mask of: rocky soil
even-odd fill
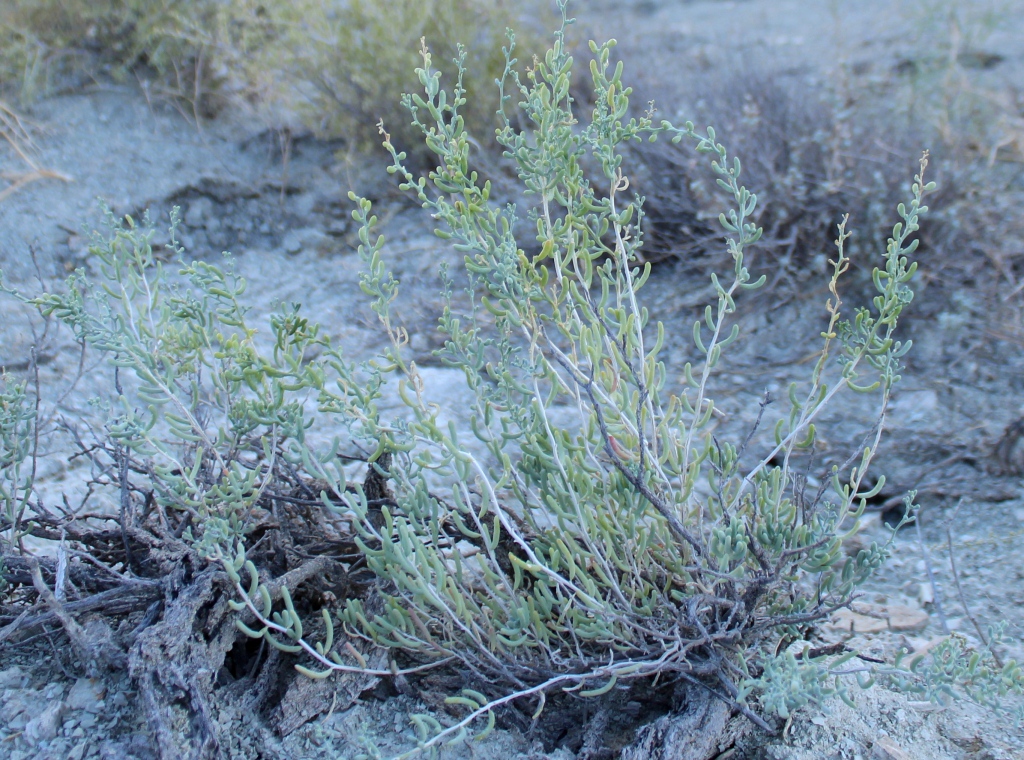
[[[230,112],[196,129],[165,103],[149,102],[136,87],[104,84],[39,102],[26,114],[34,162],[68,177],[35,181],[0,201],[0,261],[7,283],[29,292],[52,286],[70,271],[85,264],[88,232],[100,223],[99,198],[117,214],[149,212],[164,222],[174,206],[182,210],[181,241],[191,255],[214,261],[230,250],[232,265],[247,281],[257,323],[278,303],[299,302],[351,356],[371,356],[383,338],[358,286],[359,267],[346,192],[351,187],[380,203],[390,263],[404,288],[399,310],[428,383],[428,392],[458,424],[464,424],[461,373],[430,365],[439,310],[437,264],[459,259],[433,236],[422,212],[399,199],[383,173],[383,157],[354,155],[297,131],[289,134]],[[929,275],[926,260],[919,298],[905,326],[916,342],[888,419],[889,432],[878,461],[889,482],[850,545],[884,539],[904,490],[918,488],[922,526],[900,531],[891,561],[874,577],[859,604],[820,631],[821,644],[846,641],[871,656],[890,657],[900,647],[924,652],[951,632],[980,647],[977,627],[1005,621],[1007,636],[1024,642],[1024,503],[1021,432],[1013,424],[1024,415],[1024,334],[1019,300],[994,268],[956,289]],[[922,3],[782,0],[594,3],[580,13],[593,36],[616,36],[640,87],[660,92],[675,80],[729,67],[767,66],[796,82],[825,82],[839,60],[880,76],[919,52]],[[150,758],[158,749],[140,710],[138,687],[125,675],[88,677],[54,627],[22,639],[0,626],[0,756],[12,758]],[[825,711],[802,711],[773,737],[752,731],[738,717],[718,758],[936,760],[999,760],[1024,757],[1024,732],[1009,717],[967,702],[936,706],[881,685],[855,694],[855,709],[837,700]],[[339,685],[337,694],[283,736],[250,710],[225,714],[236,741],[225,757],[310,758],[388,757],[415,744],[408,715],[425,709],[416,696],[369,685],[362,691]],[[746,337],[729,358],[718,397],[723,429],[751,424],[765,389],[779,396],[806,368],[808,344],[824,325],[824,277],[797,284],[785,282],[744,302]],[[36,344],[46,414],[90,422],[89,399],[112,393],[111,372],[60,330],[42,334],[40,321],[9,298],[0,298],[0,362],[9,374],[24,373]],[[669,365],[679,371],[690,350],[691,323],[710,293],[706,272],[697,277],[684,262],[660,264],[647,291],[652,313],[667,324]],[[68,459],[71,442],[56,434],[45,441],[38,480],[44,500],[77,502],[86,495],[87,466]],[[1000,21],[986,34],[984,51],[1001,59],[986,76],[1017,82],[1024,67],[1024,2],[1002,2]],[[555,748],[507,729],[485,743],[445,749],[444,758],[576,758],[569,746]],[[823,427],[830,450],[820,467],[842,460],[872,425],[873,414],[856,399],[834,412]],[[22,161],[10,150],[0,153],[0,169],[20,173]],[[1024,649],[1012,642],[999,651],[1024,661]],[[1020,179],[1005,190],[1010,199],[1024,194]],[[1024,239],[1001,241],[1023,251]]]

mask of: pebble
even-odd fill
[[[53,682],[46,685],[46,686],[43,690],[43,694],[46,700],[53,700],[61,698],[63,696],[64,684],[59,682]]]
[[[890,630],[900,632],[920,631],[927,627],[930,621],[929,614],[922,610],[900,605],[890,605],[888,609],[888,622]]]
[[[17,714],[7,722],[7,728],[14,731],[20,731],[24,729],[29,721],[29,718],[26,712],[22,711]]]
[[[920,631],[927,627],[930,621],[928,613],[922,610],[902,605],[859,604],[857,612],[847,609],[838,610],[830,619],[828,626],[836,630],[853,634],[879,633],[888,630],[896,632],[909,632]]]
[[[417,354],[423,354],[430,351],[430,341],[428,336],[422,332],[414,332],[410,337],[410,349]]]
[[[285,236],[282,242],[282,246],[285,252],[291,255],[295,255],[301,252],[303,245],[300,233],[301,232],[293,230],[288,232]]]
[[[40,714],[28,721],[24,729],[24,739],[33,746],[56,737],[61,721],[65,707],[63,701],[53,701]]]
[[[931,583],[920,583],[919,588],[918,599],[922,605],[934,603],[934,589]]]
[[[318,251],[327,242],[327,236],[320,230],[310,227],[288,231],[285,235],[282,242],[282,247],[288,255],[295,255],[304,250],[309,250]]]
[[[125,707],[128,703],[128,695],[123,691],[117,691],[110,699],[110,703],[113,707],[118,708]]]
[[[16,665],[1,671],[0,672],[0,690],[7,689],[16,689],[21,686],[25,676],[24,672]]]
[[[201,196],[190,201],[187,212],[185,214],[184,221],[190,228],[195,229],[203,227],[213,212],[213,203],[211,199],[205,196]]]
[[[103,681],[97,678],[79,678],[68,694],[66,702],[68,707],[73,710],[84,710],[94,713],[99,712],[102,706],[102,701],[106,693],[106,687]]]
[[[855,634],[860,633],[878,633],[888,629],[888,624],[884,618],[860,614],[847,609],[840,609],[833,614],[829,621],[828,626],[845,633]]]
[[[910,755],[887,737],[881,736],[875,742],[872,749],[872,757],[876,760],[911,760]]]

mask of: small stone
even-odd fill
[[[190,201],[187,211],[184,218],[185,223],[192,229],[197,229],[203,227],[211,217],[213,210],[213,203],[211,199],[205,196],[201,196]]]
[[[857,611],[842,609],[834,613],[828,624],[831,628],[852,634],[859,633],[877,633],[888,630],[896,632],[911,632],[920,631],[927,627],[930,621],[929,615],[922,610],[902,605],[880,604],[857,604]]]
[[[88,741],[82,741],[70,750],[67,756],[69,760],[82,760],[82,759],[88,746]]]
[[[888,609],[888,621],[889,629],[896,632],[909,632],[920,631],[926,628],[930,621],[930,617],[925,611],[901,605],[890,605]]]
[[[15,665],[0,672],[0,690],[12,688],[19,688],[24,680],[24,673],[19,667]]]
[[[846,609],[840,609],[833,614],[829,621],[828,626],[836,630],[851,634],[866,633],[877,633],[887,630],[888,626],[887,621],[883,618],[862,614]]]
[[[911,701],[907,703],[910,708],[920,713],[927,713],[944,711],[948,708],[941,704],[931,701]]]
[[[410,338],[410,348],[413,352],[422,354],[428,352],[430,349],[430,342],[428,336],[421,332],[414,332]]]
[[[63,701],[52,701],[42,713],[28,721],[24,729],[24,737],[27,742],[33,745],[55,738],[58,730],[65,707]]]
[[[934,603],[934,590],[931,583],[919,583],[919,590],[918,599],[922,605]]]
[[[348,221],[343,219],[330,220],[326,228],[327,235],[328,234],[335,237],[341,237],[348,231],[349,227]]]
[[[320,251],[327,241],[327,236],[319,230],[314,228],[305,228],[301,229],[288,231],[282,240],[282,248],[290,255],[295,255],[304,250]]]
[[[872,756],[875,760],[911,760],[910,755],[898,746],[888,737],[882,736],[876,740],[873,747]]]
[[[97,678],[79,678],[68,694],[66,702],[68,707],[73,710],[84,710],[95,713],[99,711],[101,702],[106,694],[106,687],[103,681]]]
[[[301,252],[303,246],[301,237],[299,231],[293,231],[289,231],[282,241],[282,246],[286,253],[290,255],[295,255]]]
[[[8,721],[7,722],[7,728],[13,731],[20,731],[25,728],[29,721],[29,715],[25,712],[20,712]]]
[[[896,395],[890,405],[891,413],[903,423],[907,424],[925,419],[939,408],[939,400],[938,395],[933,389],[909,391],[905,390]]]
[[[313,212],[318,200],[313,194],[307,193],[301,193],[290,198],[291,211],[299,218],[308,218]]]

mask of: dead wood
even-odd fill
[[[76,621],[43,580],[38,563],[34,557],[29,557],[33,586],[52,614],[59,621],[90,675],[96,675],[102,667],[121,668],[125,663],[124,653],[114,643],[112,631],[103,621],[91,621],[91,625],[84,627]]]
[[[639,730],[633,743],[624,748],[620,756],[621,760],[710,760],[731,747],[736,740],[730,725],[731,711],[729,705],[697,686],[689,686],[684,689],[681,709],[663,716]],[[747,730],[745,724],[741,730]]]
[[[163,595],[159,586],[141,584],[111,589],[77,601],[65,603],[63,607],[66,612],[75,614],[91,612],[101,612],[108,617],[117,617],[147,609],[151,604]],[[33,629],[43,625],[51,624],[59,620],[53,611],[22,618],[18,628],[20,634],[26,634]]]
[[[584,734],[583,744],[577,755],[577,760],[610,760],[612,754],[605,745],[604,741],[610,718],[610,710],[607,704],[603,704],[596,712],[587,724]]]
[[[80,594],[90,594],[128,587],[159,586],[158,582],[150,579],[129,577],[120,575],[111,569],[104,569],[88,562],[69,562],[67,567],[66,582]],[[12,554],[4,554],[0,566],[0,576],[9,585],[33,586],[32,565],[37,564],[43,579],[49,585],[54,585],[57,574],[57,559],[52,557],[31,557]]]
[[[155,737],[162,758],[205,758],[214,756],[220,743],[210,703],[213,689],[213,679],[234,639],[234,630],[229,637],[219,630],[211,642],[197,625],[200,609],[214,601],[214,570],[208,569],[180,591],[174,600],[169,600],[162,619],[139,634],[129,654],[128,663],[129,674],[139,687],[148,723]],[[171,729],[178,724],[174,713],[187,703],[190,728],[188,732]]]
[[[281,653],[267,642],[250,639],[238,630],[236,621],[254,622],[250,612],[234,613],[228,602],[238,594],[219,564],[206,561],[183,537],[191,516],[154,505],[141,515],[128,503],[119,515],[55,513],[41,506],[21,525],[24,534],[59,544],[58,558],[36,557],[13,550],[0,557],[0,579],[7,593],[0,607],[0,644],[6,647],[28,645],[42,632],[63,631],[82,667],[91,675],[106,669],[125,670],[139,692],[138,706],[159,757],[203,759],[234,756],[240,738],[231,732],[242,721],[253,727],[246,735],[257,743],[273,743],[322,713],[349,708],[363,693],[379,685],[379,677],[336,673],[320,680],[309,679],[294,668],[303,659]],[[353,537],[351,523],[325,510],[313,487],[300,481],[279,500],[271,493],[253,511],[247,532],[248,556],[255,564],[274,604],[279,603],[287,587],[300,614],[306,615],[306,638],[322,636],[323,622],[312,612],[358,596],[369,611],[382,612],[383,605]],[[356,651],[375,671],[387,669],[387,652],[362,639],[346,640],[343,630],[336,628],[336,651]],[[386,477],[372,468],[367,479],[380,492],[375,502],[388,499]]]
[[[377,686],[381,679],[375,676],[346,673],[335,673],[322,679],[310,679],[303,676],[295,677],[295,672],[279,705],[274,711],[271,722],[279,735],[286,736],[317,716],[335,710],[346,710],[365,692]],[[388,659],[386,651],[360,639],[348,639],[342,636],[335,648],[341,651],[351,648],[358,652],[366,661],[369,669],[380,670],[386,668]],[[384,613],[384,605],[381,595],[371,590],[364,602],[367,613],[372,615]]]
[[[347,709],[366,691],[375,687],[380,679],[376,676],[352,674],[336,674],[318,680],[302,677],[292,678],[287,690],[274,714],[272,722],[281,736],[286,736],[317,716],[330,711]],[[368,665],[373,668],[379,668],[386,665],[386,659],[382,651],[378,649],[378,654],[368,660]]]

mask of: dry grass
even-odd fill
[[[468,73],[466,83],[473,106],[466,111],[467,124],[482,142],[490,142],[497,102],[492,81],[503,71],[502,47],[507,26],[517,28],[520,57],[527,64],[539,38],[521,18],[528,14],[524,4],[489,0],[193,0],[14,0],[0,7],[0,91],[19,103],[102,79],[140,80],[148,97],[170,102],[198,125],[228,104],[256,110],[275,127],[297,120],[323,137],[340,138],[359,149],[379,143],[374,124],[383,118],[396,138],[412,146],[420,144],[400,103],[402,94],[418,87],[415,71],[422,37],[432,49],[437,67],[451,72],[459,43],[465,44]],[[544,23],[544,4],[537,2],[528,9],[532,25]]]
[[[1011,86],[1000,87],[991,70],[974,67],[981,54],[965,56],[953,46],[952,52],[870,77],[841,70],[842,81],[827,82],[816,91],[804,83],[750,69],[710,73],[688,82],[685,94],[654,92],[658,103],[685,100],[692,105],[686,116],[701,124],[714,124],[723,141],[743,157],[743,181],[763,199],[758,220],[766,234],[755,255],[769,258],[780,285],[792,295],[804,292],[807,267],[822,271],[833,250],[836,225],[847,212],[856,235],[849,243],[855,267],[883,248],[892,228],[884,212],[904,190],[906,172],[923,148],[931,149],[939,191],[928,202],[933,211],[923,223],[920,245],[929,262],[925,279],[947,296],[964,288],[976,289],[999,310],[1024,295],[1024,216],[1020,212],[1024,172],[1024,123],[1020,93]],[[682,152],[658,143],[636,147],[634,157],[642,165],[636,188],[647,197],[648,233],[645,255],[652,260],[671,258],[698,265],[707,256],[725,255],[716,234],[713,178]],[[936,310],[949,299],[930,299]]]
[[[32,156],[33,144],[25,124],[19,114],[4,102],[0,100],[0,134],[20,160],[28,167],[28,171],[14,172],[0,172],[0,176],[8,183],[6,187],[0,188],[0,203],[26,185],[38,180],[54,179],[69,183],[73,179],[62,173],[39,166]]]

